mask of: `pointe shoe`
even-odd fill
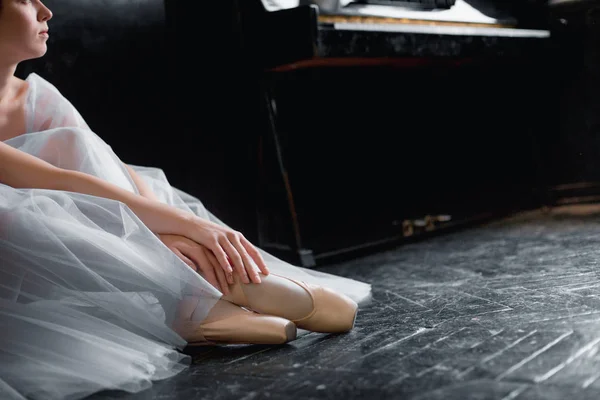
[[[261,275],[261,284],[244,284],[237,275],[233,275],[235,283],[229,285],[230,294],[222,297],[222,299],[263,314],[268,314],[283,317],[295,323],[298,328],[320,333],[342,333],[350,331],[354,326],[359,306],[349,297],[328,288],[288,278],[271,273],[267,276]]]
[[[247,310],[224,300],[218,300],[206,319],[197,322],[194,318],[194,312],[201,298],[193,296],[186,296],[180,303],[176,319],[173,328],[178,334],[188,342],[188,346],[195,346],[225,344],[284,344],[296,338],[296,326],[290,321],[280,317],[260,314]]]

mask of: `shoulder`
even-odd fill
[[[16,85],[14,86],[21,87],[29,84],[28,83],[28,82],[15,76],[12,76],[11,84]]]
[[[10,84],[12,92],[15,93],[15,97],[17,98],[21,98],[24,94],[26,94],[29,87],[29,83],[25,80],[23,80],[14,76],[13,76],[11,80],[10,79]]]
[[[53,84],[36,73],[30,73],[25,81],[29,84],[28,99],[28,109],[32,119],[31,124],[31,131],[37,131],[50,129],[60,127],[76,127],[90,129],[74,106]]]
[[[31,104],[32,108],[37,108],[39,112],[43,109],[55,109],[63,107],[73,107],[62,93],[58,89],[56,86],[36,73],[30,73],[27,77],[25,81],[28,86],[28,102]]]
[[[41,92],[47,91],[60,95],[59,90],[51,83],[36,73],[30,73],[24,82],[32,89],[37,89]]]

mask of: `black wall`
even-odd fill
[[[276,85],[289,170],[307,244],[324,250],[377,238],[395,232],[397,221],[437,212],[464,215],[477,212],[533,207],[544,203],[544,188],[563,183],[600,180],[600,153],[598,65],[598,15],[591,1],[578,8],[557,8],[549,14],[531,12],[533,1],[527,3],[531,22],[549,21],[553,30],[552,49],[543,57],[489,58],[451,68],[392,69],[386,68],[319,69],[286,76]],[[162,167],[173,184],[200,198],[216,215],[255,241],[257,184],[257,140],[267,127],[252,55],[244,52],[234,0],[213,2],[182,0],[107,1],[47,0],[47,5],[54,11],[47,57],[22,64],[18,72],[23,78],[32,70],[49,79],[74,103],[91,126],[128,163]],[[286,213],[273,208],[273,219]]]
[[[562,7],[557,7],[552,10],[552,21],[557,47],[547,67],[550,72],[546,83],[552,90],[555,107],[546,115],[553,123],[552,129],[540,133],[545,145],[544,152],[547,158],[546,164],[548,180],[553,185],[577,182],[600,182],[600,1],[584,1]]]
[[[250,113],[248,102],[243,99],[245,79],[240,75],[243,68],[238,62],[232,8],[227,2],[213,2],[145,0],[117,1],[46,0],[45,4],[53,11],[54,17],[49,23],[51,36],[48,42],[48,53],[42,58],[21,63],[16,74],[23,79],[31,72],[36,72],[54,84],[77,108],[94,131],[110,144],[121,159],[130,164],[153,166],[164,169],[172,184],[198,197],[216,214],[228,223],[253,235],[253,186],[249,179],[249,158],[252,154],[247,145],[252,137],[242,115]]]
[[[18,75],[24,78],[31,72],[36,72],[56,86],[77,108],[93,130],[107,141],[125,162],[139,164],[151,160],[162,166],[170,168],[177,157],[161,158],[171,146],[173,132],[169,108],[170,102],[167,91],[169,82],[166,38],[164,5],[162,0],[103,1],[49,0],[44,3],[53,11],[55,17],[49,22],[50,34],[47,54],[42,58],[25,62],[19,66]]]
[[[256,189],[256,150],[257,130],[261,121],[261,104],[256,101],[257,83],[253,75],[246,67],[247,60],[243,56],[241,50],[241,40],[235,12],[236,6],[234,1],[201,2],[188,0],[167,0],[167,13],[171,34],[173,77],[171,96],[175,105],[173,117],[177,128],[176,137],[180,144],[178,150],[183,156],[182,166],[179,171],[185,190],[199,197],[209,209],[231,226],[242,231],[253,241],[256,237],[256,211],[255,207]]]

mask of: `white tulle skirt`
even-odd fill
[[[121,202],[70,192],[33,189],[15,189],[0,183],[0,399],[78,399],[104,389],[112,389],[136,392],[151,386],[153,381],[168,378],[187,368],[191,358],[179,352],[187,343],[170,328],[178,305],[183,296],[192,295],[202,297],[200,313],[206,316],[222,294],[176,256]],[[110,147],[91,131],[77,128],[59,128],[18,136],[5,143],[61,167],[93,174],[133,192],[138,192],[128,173]],[[294,266],[262,252],[270,270],[274,273],[331,287],[360,302],[370,295],[370,284]],[[132,166],[149,185],[161,201],[220,223],[196,198],[171,186],[161,169]]]

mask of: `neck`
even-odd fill
[[[0,101],[8,95],[11,89],[11,81],[16,71],[17,65],[0,65]]]

